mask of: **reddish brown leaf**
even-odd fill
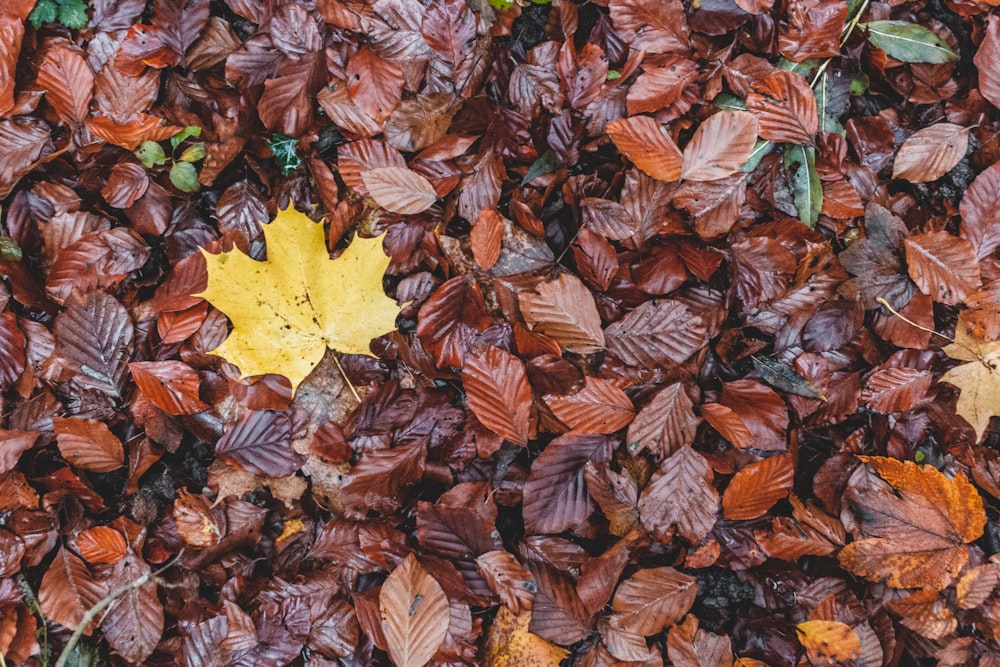
[[[94,74],[82,55],[76,51],[64,46],[56,46],[48,50],[39,68],[39,73],[36,81],[38,85],[46,90],[47,99],[53,107],[60,119],[69,124],[81,124],[87,116],[94,84]]]
[[[587,377],[583,388],[573,394],[565,395],[547,395],[543,397],[545,402],[557,417],[571,429],[585,433],[610,434],[623,428],[631,422],[635,414],[631,401],[624,392],[610,381],[593,377]]]
[[[426,349],[434,356],[436,364],[442,368],[462,366],[469,347],[477,334],[490,324],[485,312],[482,290],[469,276],[456,276],[441,285],[419,310],[417,333]]]
[[[584,470],[587,462],[605,463],[611,458],[611,442],[603,436],[571,432],[551,441],[532,464],[530,473],[524,487],[524,503],[522,511],[526,530],[530,533],[557,533],[571,529],[584,522],[594,509],[584,478]]]
[[[0,389],[5,390],[15,383],[24,371],[26,366],[25,346],[26,342],[25,336],[18,325],[16,316],[8,310],[0,312]]]
[[[529,422],[531,403],[531,391],[523,363],[516,357],[496,347],[491,347],[482,352],[474,352],[467,356],[462,372],[462,380],[470,407],[480,422],[487,428],[513,443],[522,446],[527,444],[529,433]]]
[[[979,92],[996,107],[1000,107],[1000,17],[990,16],[988,22],[985,36],[980,44],[973,61],[979,73]]]
[[[900,147],[893,164],[893,178],[901,178],[915,183],[919,183],[937,180],[950,171],[965,156],[968,146],[969,128],[949,123],[939,123],[919,130],[909,137]]]
[[[948,606],[944,605],[938,592],[931,590],[920,590],[906,597],[888,602],[886,606],[891,611],[901,617],[902,624],[930,640],[940,640],[953,634],[957,628],[958,622],[953,611]]]
[[[778,47],[783,56],[794,62],[800,62],[813,58],[835,57],[839,55],[842,30],[847,17],[848,6],[837,3],[824,3],[817,0],[796,0],[790,4],[788,25],[780,29]]]
[[[391,573],[384,583],[379,594],[379,606],[389,655],[395,664],[401,667],[423,667],[439,649],[447,634],[449,623],[449,603],[439,583],[425,571],[412,553]]]
[[[117,123],[105,116],[91,117],[86,122],[87,128],[95,135],[110,143],[130,151],[134,150],[144,141],[160,142],[178,133],[182,128],[164,124],[160,117],[140,112],[134,119],[123,123]]]
[[[24,18],[5,14],[0,14],[0,116],[7,116],[15,105],[15,76],[24,33]]]
[[[731,642],[728,636],[721,636],[699,629],[699,619],[693,614],[687,616],[683,623],[670,629],[667,638],[667,654],[672,665],[676,667],[721,667],[733,664],[733,658]]]
[[[520,306],[526,322],[534,331],[555,339],[565,350],[578,354],[592,354],[603,349],[605,341],[600,326],[600,318],[591,293],[579,279],[569,273],[562,273],[553,281],[542,283],[532,292],[524,292],[519,295]]]
[[[98,525],[83,531],[77,535],[75,540],[77,549],[84,560],[92,564],[114,564],[125,558],[128,548],[127,542],[121,532],[109,526]]]
[[[861,394],[861,401],[874,411],[884,413],[900,412],[913,409],[923,403],[933,377],[928,372],[905,367],[879,369],[867,379]]]
[[[20,179],[32,168],[34,164],[43,154],[52,152],[50,132],[46,126],[27,119],[0,120],[0,152],[5,157],[0,166],[0,198],[6,199]]]
[[[743,174],[735,174],[725,178],[705,183],[697,182],[683,183],[672,200],[674,205],[687,211],[691,216],[695,232],[704,240],[708,241],[728,233],[739,218],[740,210],[746,198],[747,175]]]
[[[718,494],[711,484],[713,474],[705,458],[688,446],[684,446],[663,461],[642,493],[638,505],[642,523],[660,542],[669,542],[675,530],[691,544],[699,544],[716,523],[719,500]]]
[[[811,88],[800,74],[786,71],[780,71],[770,74],[754,86],[756,91],[747,96],[747,109],[759,113],[759,133],[762,138],[775,142],[802,144],[812,144],[818,128],[818,115],[816,99]]]
[[[694,603],[698,590],[697,580],[668,566],[649,569],[641,569],[619,585],[614,598],[610,623],[617,629],[642,636],[658,634],[682,619]]]
[[[465,59],[472,51],[476,36],[476,27],[475,18],[467,3],[460,0],[444,0],[428,7],[420,27],[421,32],[427,44],[437,57],[447,64],[454,70],[458,70]]]
[[[679,100],[687,85],[695,79],[697,70],[694,62],[686,58],[675,56],[670,58],[661,66],[647,69],[639,76],[628,90],[626,101],[628,115],[633,116],[638,114],[657,111],[670,106]]]
[[[173,509],[173,514],[178,533],[187,544],[197,548],[213,547],[219,543],[222,532],[219,522],[212,509],[210,504],[204,496],[193,494],[182,488],[178,490]]]
[[[671,368],[680,365],[706,344],[707,326],[700,316],[693,314],[686,305],[679,301],[670,299],[647,301],[618,321],[607,327],[604,333],[609,351],[627,364],[653,370],[659,368]]]
[[[630,425],[626,440],[630,453],[638,453],[645,449],[649,450],[659,459],[671,455],[683,446],[692,444],[700,421],[693,413],[693,404],[688,396],[682,383],[674,383],[659,392],[638,414]]]
[[[719,402],[733,411],[747,427],[754,439],[752,447],[767,451],[782,451],[786,449],[786,435],[789,422],[787,405],[776,392],[763,384],[752,380],[740,380],[724,384],[722,394]]]
[[[732,175],[747,161],[756,143],[758,122],[754,113],[732,110],[724,110],[712,115],[699,126],[691,140],[684,148],[681,178],[685,180],[700,181],[715,181]]]
[[[489,585],[491,590],[500,597],[502,604],[515,613],[531,609],[534,596],[535,584],[531,574],[525,569],[520,564],[512,554],[506,551],[497,550],[484,553],[476,558],[477,568]]]
[[[139,164],[132,162],[122,162],[113,167],[104,188],[100,192],[108,204],[116,208],[127,208],[133,205],[146,191],[149,185],[149,179],[146,170]]]
[[[483,209],[476,221],[470,233],[470,243],[472,252],[477,264],[485,270],[491,269],[496,263],[500,255],[504,229],[503,221],[499,213],[492,209]]]
[[[422,176],[406,168],[392,167],[383,167],[362,172],[361,177],[369,194],[379,206],[392,212],[407,215],[412,215],[423,212],[432,206],[437,201],[437,194],[430,182]]]
[[[83,387],[88,387],[116,397],[127,371],[126,362],[131,353],[133,326],[126,310],[113,297],[101,292],[90,292],[80,301],[71,303],[56,319],[54,330],[56,341],[56,353],[75,374],[74,382]]]
[[[108,594],[109,590],[107,583],[94,577],[84,561],[64,547],[59,549],[42,579],[38,594],[39,605],[47,619],[70,629],[76,630],[82,621],[86,612]],[[92,632],[95,623],[91,623],[83,632],[88,635]]]
[[[40,434],[36,431],[29,431],[0,429],[0,474],[6,473],[16,468],[21,454],[33,447]]]
[[[944,231],[937,231],[908,237],[904,241],[904,245],[909,274],[923,293],[928,295],[936,302],[948,304],[960,304],[980,286],[981,280],[975,250],[970,242]]]
[[[140,268],[150,256],[150,248],[134,233],[124,228],[115,228],[108,230],[102,230],[83,235],[80,239],[62,249],[51,269],[46,284],[46,290],[49,296],[60,303],[64,303],[75,290],[84,293],[94,289],[116,285],[130,273]]]
[[[612,20],[616,29],[621,37],[632,45],[633,49],[656,53],[687,52],[689,48],[688,35],[688,27],[683,6],[679,0],[668,0],[662,3],[658,0],[610,0],[609,5]]]
[[[272,410],[250,411],[238,422],[229,428],[216,444],[215,453],[219,459],[249,472],[277,477],[292,474],[304,463],[305,457],[294,451],[291,446],[292,439],[300,436],[307,420],[306,414],[301,409],[295,408],[287,411],[276,411]]]
[[[200,380],[197,373],[187,365],[178,361],[163,361],[159,362],[136,362],[129,364],[133,379],[141,390],[152,403],[170,415],[194,414],[205,411],[209,406],[198,398]]]
[[[347,78],[346,88],[351,101],[381,126],[388,119],[400,102],[404,81],[401,70],[392,63],[377,55],[368,46],[363,46],[348,62],[346,70]]]
[[[647,116],[634,116],[616,120],[607,125],[606,131],[621,153],[631,161],[642,171],[655,179],[666,182],[676,181],[681,177],[683,160],[681,152],[671,138],[663,132],[662,128],[654,119]]]
[[[398,509],[402,496],[400,488],[419,481],[424,472],[427,453],[425,447],[416,444],[392,449],[380,449],[367,452],[360,459],[342,479],[341,490],[344,504],[349,516],[358,517],[365,517],[372,511],[388,513]]]
[[[63,457],[75,467],[94,472],[111,472],[124,466],[124,451],[121,441],[113,435],[104,423],[90,419],[52,417],[52,422],[57,438],[58,447]]]
[[[790,454],[779,454],[751,464],[739,470],[730,481],[722,498],[723,517],[732,520],[748,520],[762,516],[777,502],[785,497],[791,489],[794,478],[794,469]]]
[[[383,143],[367,139],[362,139],[338,148],[338,161],[339,173],[345,184],[363,196],[370,195],[364,182],[362,173],[376,169],[386,167],[406,168],[406,163],[401,153],[395,149]]]
[[[970,241],[975,249],[976,257],[980,260],[990,255],[1000,244],[1000,163],[996,163],[982,171],[969,186],[962,199],[960,206],[962,220],[960,228],[960,236]]]
[[[110,605],[101,622],[101,629],[110,647],[127,661],[134,664],[143,663],[154,650],[162,637],[164,626],[164,609],[157,593],[158,586],[155,580],[151,578],[152,570],[138,555],[130,551],[126,557],[115,565],[108,580],[109,587],[114,590],[128,586],[118,604]],[[135,585],[145,577],[146,581],[140,585]]]
[[[701,406],[701,414],[710,425],[726,440],[738,448],[746,448],[754,446],[755,439],[753,435],[734,410],[717,403],[707,403]]]

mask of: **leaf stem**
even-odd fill
[[[336,353],[332,353],[333,359],[345,383],[350,390],[359,405],[362,401],[362,400],[357,390],[348,377]]]

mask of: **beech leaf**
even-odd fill
[[[268,250],[268,261],[256,262],[238,249],[217,255],[203,251],[208,267],[208,288],[199,295],[227,314],[234,323],[233,331],[225,341],[211,352],[237,365],[244,376],[277,373],[288,378],[294,391],[322,359],[328,347],[343,353],[370,355],[370,339],[394,329],[398,306],[382,290],[382,276],[389,262],[379,239],[356,238],[338,259],[330,260],[325,244],[323,225],[288,207],[270,224],[264,226],[264,235]]]
[[[410,554],[399,566],[392,571],[379,592],[379,604],[388,652],[392,662],[400,667],[423,667],[439,649],[448,631],[449,623],[449,603],[439,583],[425,571],[414,555]]]
[[[940,178],[953,169],[966,154],[969,141],[969,128],[949,123],[939,123],[919,130],[908,138],[900,148],[893,165],[893,178],[900,178],[916,183],[933,181]]]

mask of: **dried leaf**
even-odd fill
[[[988,342],[971,334],[961,317],[955,330],[955,342],[946,346],[943,351],[951,358],[965,362],[942,375],[939,381],[949,383],[959,388],[961,392],[956,408],[957,414],[964,418],[974,429],[977,441],[981,441],[992,416],[1000,416],[1000,373],[1000,341]]]
[[[818,115],[816,99],[811,88],[801,74],[785,71],[779,71],[771,74],[755,85],[756,92],[749,94],[746,102],[748,110],[757,112],[759,116],[759,133],[762,138],[773,142],[799,144],[812,144],[818,128]]]
[[[828,620],[811,620],[796,625],[796,631],[799,641],[806,650],[810,661],[814,664],[834,664],[840,662],[853,660],[859,657],[861,653],[861,646],[860,639],[854,630],[849,626],[841,622]]]
[[[430,182],[424,177],[408,169],[395,167],[383,167],[360,173],[369,194],[379,206],[395,213],[406,215],[418,214],[430,208],[437,201],[437,194]]]
[[[755,145],[757,137],[757,119],[755,115],[747,112],[731,110],[724,110],[712,115],[699,126],[691,140],[685,147],[683,155],[683,163],[680,177],[685,180],[700,181],[713,181],[727,177],[739,170],[749,157]]]
[[[84,560],[92,564],[114,564],[125,558],[128,550],[127,542],[121,532],[109,526],[98,525],[83,531],[78,534],[75,541],[77,549]]]
[[[578,354],[591,354],[602,350],[605,344],[604,333],[600,327],[600,318],[591,293],[579,279],[569,273],[562,273],[554,280],[540,284],[533,292],[524,292],[519,295],[520,306],[526,322],[536,332],[554,338],[565,350]]]
[[[516,614],[522,611],[530,611],[536,587],[530,572],[523,568],[513,555],[506,551],[497,550],[484,553],[476,558],[477,569],[489,585],[491,590],[500,597],[503,606]]]
[[[620,630],[643,636],[658,634],[682,619],[694,603],[698,590],[697,579],[669,567],[659,567],[648,569],[641,569],[618,586],[612,605],[612,614],[609,621],[612,626]]]
[[[788,495],[794,480],[794,469],[790,455],[782,454],[752,463],[739,470],[729,482],[722,499],[723,516],[730,520],[748,520],[763,516],[774,504]]]
[[[635,454],[647,449],[659,459],[674,454],[681,446],[693,444],[700,419],[693,414],[693,403],[688,396],[682,383],[675,383],[660,391],[638,414],[629,426],[626,440],[629,452]]]
[[[635,164],[637,168],[651,177],[660,181],[669,182],[679,180],[682,174],[683,156],[674,142],[654,119],[646,116],[633,116],[628,118],[615,120],[607,125],[606,131],[621,153]]]
[[[396,568],[390,573],[379,592],[379,605],[389,655],[395,664],[401,667],[423,667],[439,649],[446,636],[449,624],[448,601],[439,583],[425,571],[412,553]]]
[[[610,434],[623,428],[631,422],[635,414],[631,401],[623,391],[609,381],[600,378],[586,377],[583,388],[573,394],[565,395],[547,395],[543,397],[547,405],[560,420],[572,429],[584,433]]]
[[[573,528],[583,523],[594,510],[584,477],[585,467],[588,462],[604,463],[611,459],[611,442],[603,436],[571,432],[551,441],[532,464],[530,473],[524,487],[524,503],[522,511],[526,530],[530,533],[559,533]]]
[[[90,419],[52,417],[52,422],[57,438],[59,450],[63,457],[75,467],[89,471],[106,473],[122,468],[125,460],[124,451],[121,441],[113,435],[104,423]]]
[[[979,73],[979,89],[981,94],[996,107],[1000,108],[1000,17],[990,15],[988,20],[986,33],[973,59],[975,65]]]
[[[78,52],[67,47],[57,46],[50,49],[41,63],[36,81],[38,85],[46,90],[47,98],[62,121],[71,124],[80,124],[86,119],[94,85],[94,74],[85,60]]]
[[[293,439],[299,437],[307,419],[301,408],[283,412],[267,410],[249,412],[220,438],[215,447],[216,456],[221,460],[251,473],[280,477],[292,474],[305,462],[306,457],[294,451],[291,445]]]
[[[939,123],[919,130],[908,138],[901,146],[893,164],[893,178],[900,178],[916,183],[933,181],[940,178],[953,169],[966,154],[968,146],[969,129],[961,126],[949,123]]]
[[[661,541],[668,542],[674,529],[691,544],[699,544],[715,524],[719,500],[717,491],[711,485],[713,474],[706,460],[689,446],[684,446],[671,456],[664,460],[641,495],[638,508],[643,525]]]
[[[928,295],[935,301],[947,304],[960,304],[981,285],[980,273],[973,246],[966,240],[944,231],[937,231],[908,237],[904,241],[904,245],[909,275],[924,294]]]
[[[210,407],[198,398],[200,381],[197,373],[183,362],[169,360],[158,362],[134,362],[128,365],[133,378],[139,388],[153,404],[165,412],[172,415],[195,414],[206,410]]]
[[[38,594],[40,607],[46,618],[67,628],[76,630],[82,621],[86,612],[106,596],[109,591],[107,583],[94,577],[84,561],[64,547],[59,549],[42,579]],[[93,631],[94,622],[83,630],[88,635]]]
[[[512,355],[498,348],[490,347],[483,352],[470,354],[466,359],[462,372],[462,382],[467,394],[470,408],[484,426],[516,445],[525,446],[528,442],[531,401],[531,391],[523,363]]]
[[[569,655],[568,651],[539,637],[528,630],[531,615],[531,611],[513,612],[507,606],[502,606],[496,616],[492,625],[487,639],[485,651],[485,667],[557,667]]]
[[[684,303],[676,300],[652,300],[644,303],[620,320],[607,327],[604,333],[609,351],[627,364],[653,370],[659,368],[670,368],[678,366],[706,344],[707,326],[701,317],[692,313]]]

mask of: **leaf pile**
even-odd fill
[[[0,7],[0,646],[3,664],[238,665],[734,666],[1000,664],[1000,434],[995,421],[1000,390],[1000,18],[994,2],[772,0],[489,0],[11,0]]]

